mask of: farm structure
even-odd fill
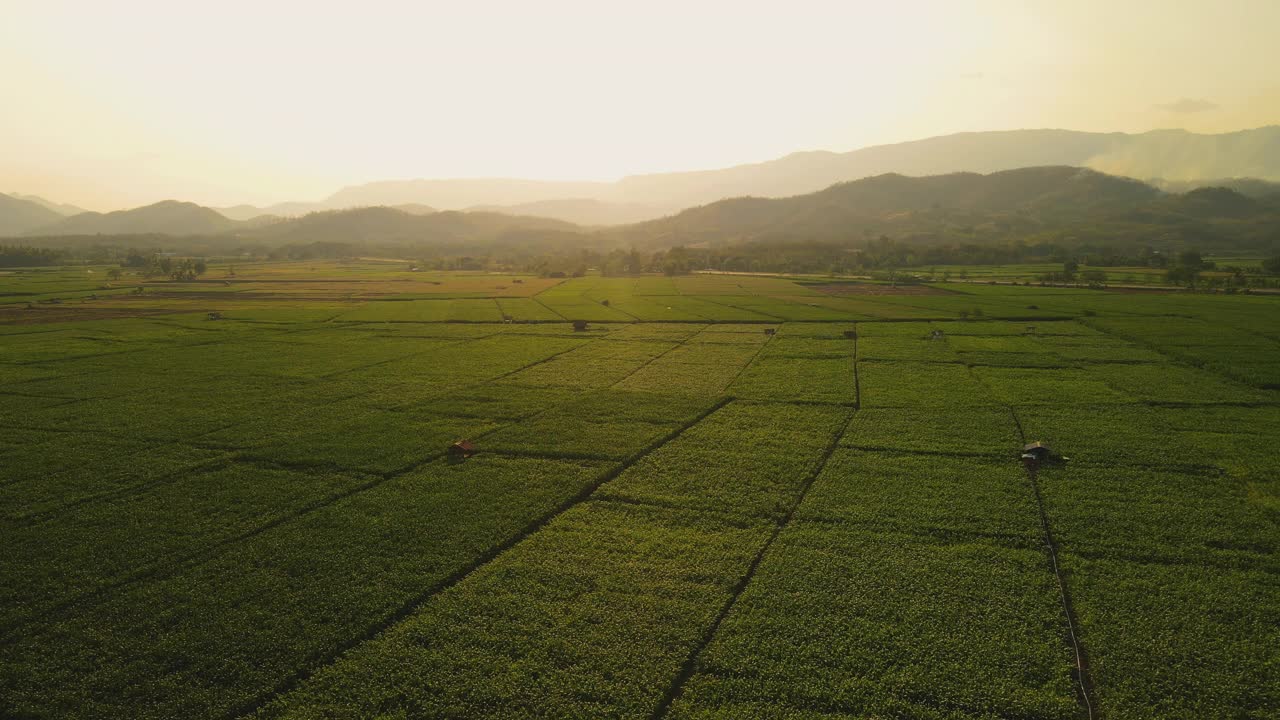
[[[450,444],[447,450],[448,457],[453,461],[457,462],[472,457],[476,452],[475,444],[469,440],[463,439]]]

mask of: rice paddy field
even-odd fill
[[[510,274],[409,272],[406,264],[372,261],[217,265],[202,282],[104,281],[106,268],[33,268],[0,276],[0,716],[14,718],[897,718],[994,720],[1280,718],[1280,297],[939,284],[926,293],[865,293],[769,277],[716,276],[548,279]],[[1024,468],[1022,446],[1037,440],[1068,460]],[[465,459],[448,452],[461,439],[475,447]]]

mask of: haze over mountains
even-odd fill
[[[921,176],[961,172],[987,173],[1022,167],[1065,165],[1087,167],[1114,175],[1175,181],[1244,177],[1280,182],[1280,125],[1216,135],[1202,135],[1180,130],[1159,130],[1140,134],[1079,132],[1064,130],[1027,130],[962,133],[897,144],[874,146],[844,153],[820,151],[795,153],[772,161],[713,170],[629,176],[613,183],[595,183],[507,180],[423,180],[385,181],[344,188],[318,204],[326,209],[420,201],[444,209],[463,209],[480,204],[494,210],[501,206],[573,198],[597,199],[600,203],[650,207],[655,216],[729,197],[745,196],[782,197],[818,191],[835,183],[887,173]],[[632,217],[603,224],[635,221]]]
[[[835,184],[888,173],[923,177],[958,172],[989,173],[1022,167],[1075,166],[1146,180],[1165,190],[1180,192],[1208,184],[1228,184],[1246,195],[1268,195],[1280,180],[1280,125],[1206,136],[1179,130],[1165,130],[1136,134],[1038,130],[963,133],[839,153],[821,151],[796,153],[771,161],[714,170],[630,176],[613,183],[486,179],[383,181],[344,188],[318,203],[284,203],[261,208],[246,205],[216,209],[172,201],[111,213],[83,213],[63,218],[66,208],[45,200],[6,196],[0,206],[0,235],[46,235],[155,233],[191,235],[237,231],[316,211],[387,205],[417,214],[456,209],[555,219],[586,226],[633,223],[670,215],[687,208],[733,197],[787,197],[816,192]]]
[[[1280,193],[1254,198],[1226,188],[1204,188],[1172,195],[1143,182],[1073,166],[1019,168],[990,174],[964,173],[919,177],[888,174],[837,184],[815,193],[783,198],[736,197],[685,210],[672,216],[628,225],[590,228],[553,219],[480,211],[442,211],[419,214],[384,206],[316,212],[298,218],[240,222],[209,219],[213,211],[190,204],[169,202],[108,216],[146,219],[146,233],[122,235],[79,234],[24,238],[23,243],[56,248],[156,248],[199,255],[251,254],[301,258],[376,255],[382,257],[481,257],[496,253],[508,258],[581,257],[583,251],[687,249],[781,257],[796,248],[825,247],[827,253],[847,253],[891,239],[902,247],[932,248],[1069,247],[1131,251],[1194,248],[1207,252],[1239,251],[1271,253],[1280,249]],[[183,214],[216,230],[182,237],[157,230]]]
[[[29,231],[44,235],[74,235],[148,233],[175,235],[213,234],[227,232],[236,228],[238,224],[212,209],[192,203],[169,200],[138,208],[107,213],[87,212],[61,219],[55,223]]]
[[[13,196],[0,194],[0,236],[13,235],[19,235],[31,229],[50,226],[63,218],[63,216],[39,203]]]

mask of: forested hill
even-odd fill
[[[27,230],[25,234],[36,236],[155,233],[174,235],[197,235],[227,232],[235,228],[238,224],[213,210],[193,203],[169,200],[142,207],[106,213],[86,212],[64,218],[58,218],[56,222]]]
[[[0,194],[0,237],[12,235],[17,235],[34,227],[47,226],[60,220],[62,216],[37,202],[13,195]]]
[[[1183,195],[1167,195],[1145,183],[1075,167],[1036,167],[987,174],[964,173],[914,178],[891,174],[837,184],[819,192],[787,198],[734,198],[690,209],[670,217],[614,229],[611,234],[621,243],[647,247],[711,244],[750,240],[854,242],[882,235],[920,242],[981,242],[1042,237],[1079,238],[1102,234],[1119,234],[1136,239],[1199,240],[1211,245],[1218,239],[1233,245],[1264,240],[1280,219],[1280,198],[1251,199],[1228,189],[1206,188]]]
[[[914,246],[1007,246],[1012,243],[1105,247],[1121,251],[1144,246],[1169,250],[1193,247],[1205,252],[1238,251],[1269,253],[1280,248],[1280,194],[1253,198],[1228,188],[1208,187],[1185,193],[1165,193],[1148,184],[1087,169],[1061,166],[1028,168],[986,174],[966,173],[921,177],[890,174],[837,184],[818,192],[786,198],[734,198],[689,209],[669,217],[629,225],[592,230],[560,220],[477,211],[411,212],[385,206],[313,213],[293,219],[272,218],[260,226],[211,217],[208,208],[176,203],[147,207],[147,219],[133,211],[130,234],[108,230],[120,214],[97,215],[93,230],[70,231],[23,241],[41,247],[81,248],[96,245],[163,247],[180,252],[221,253],[244,249],[261,253],[286,246],[323,257],[368,253],[367,246],[411,249],[422,254],[482,255],[495,252],[526,257],[545,254],[568,256],[585,249],[635,248],[647,252],[676,247],[717,248],[748,243],[775,245],[813,243],[853,249],[884,237]],[[53,227],[68,227],[84,215],[68,218]],[[193,225],[206,218],[208,229],[192,232]],[[181,229],[166,230],[160,219],[171,220]]]
[[[481,246],[502,240],[515,241],[527,232],[576,233],[579,227],[567,222],[546,218],[517,216],[488,212],[437,212],[421,215],[390,207],[369,207],[349,210],[320,212],[238,233],[242,238],[273,244],[308,242],[347,243],[369,242],[438,245],[452,245],[471,243]]]

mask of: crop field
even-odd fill
[[[899,718],[993,720],[1280,719],[1280,298],[936,283],[929,292],[824,292],[819,282],[733,275],[562,278],[411,270],[405,261],[220,263],[200,282],[153,281],[129,274],[107,283],[106,268],[29,268],[0,277],[0,718]],[[1020,451],[1036,440],[1064,459],[1027,470]],[[471,441],[474,455],[450,455],[458,440]]]

